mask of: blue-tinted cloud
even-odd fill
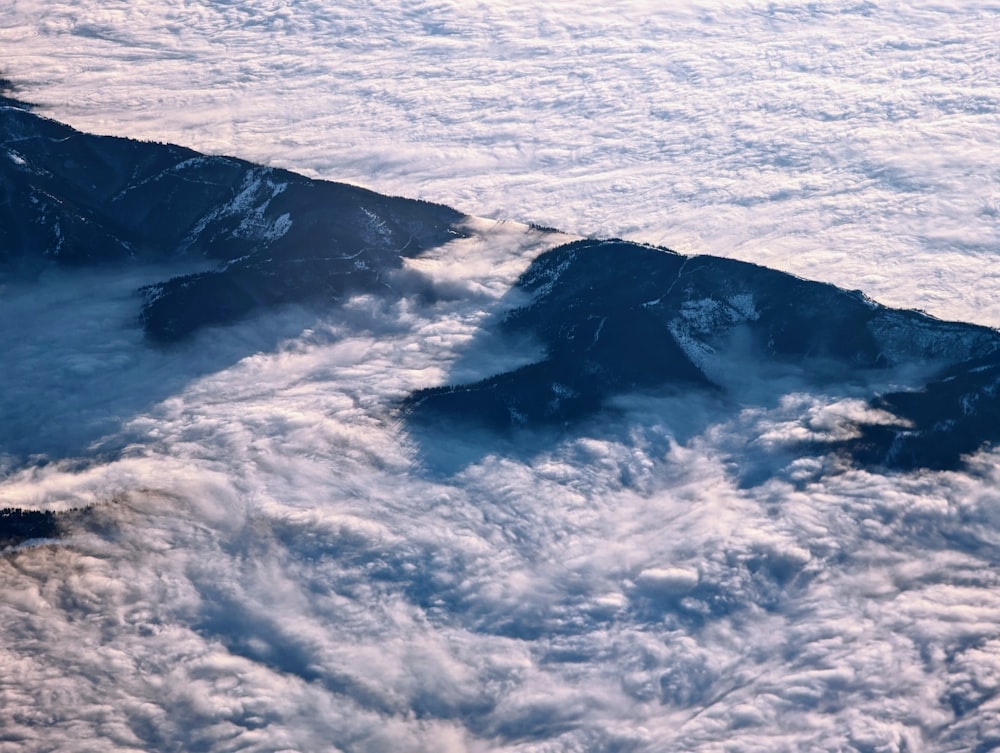
[[[142,352],[124,277],[94,300],[69,278],[48,279],[28,293],[8,286],[0,308],[20,323],[5,339],[3,408],[19,457],[4,468],[0,504],[51,509],[93,504],[60,544],[29,545],[0,559],[0,750],[617,750],[913,750],[975,747],[995,734],[1000,612],[994,554],[1000,533],[995,455],[976,457],[970,472],[882,476],[783,451],[789,441],[842,437],[864,406],[789,381],[785,401],[732,415],[705,401],[623,396],[617,418],[572,436],[532,436],[501,444],[450,434],[421,439],[464,459],[443,472],[427,467],[393,409],[401,396],[454,375],[469,381],[526,356],[477,339],[478,326],[545,241],[511,225],[413,264],[403,276],[416,292],[434,285],[437,301],[355,299],[336,321],[291,312],[207,336],[176,358]],[[545,11],[509,4],[330,5],[323,3],[18,3],[0,10],[3,67],[54,113],[86,128],[180,142],[454,204],[464,210],[738,256],[863,289],[880,300],[996,324],[996,260],[996,8],[865,7],[846,3],[729,6],[705,3],[654,13],[638,2],[603,11],[550,2]],[[85,312],[113,325],[91,330]],[[35,451],[57,462],[24,462]]]
[[[838,436],[863,407],[856,401],[799,391],[773,407],[738,413],[675,397],[622,398],[614,420],[595,422],[577,435],[531,437],[475,446],[471,462],[451,476],[426,468],[395,416],[394,405],[409,390],[443,380],[448,365],[477,345],[474,332],[520,269],[499,263],[517,255],[516,228],[502,227],[484,242],[475,238],[439,250],[422,271],[451,285],[467,254],[496,260],[462,282],[467,295],[383,304],[362,296],[335,320],[316,319],[276,348],[192,377],[183,363],[157,364],[181,384],[175,393],[123,419],[117,458],[88,464],[54,463],[9,471],[0,486],[3,504],[55,509],[93,503],[62,543],[22,548],[0,561],[5,734],[23,747],[130,750],[206,749],[475,750],[676,749],[894,749],[972,744],[990,728],[1000,608],[992,567],[998,531],[994,458],[984,455],[969,472],[883,476],[838,466],[835,458],[797,459],[776,449],[807,434]],[[216,349],[240,348],[268,319],[209,334]],[[741,485],[738,469],[749,462],[767,469],[753,486]],[[441,447],[461,446],[459,437],[440,435]]]

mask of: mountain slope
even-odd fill
[[[909,380],[913,390],[932,380],[925,391],[872,395],[872,405],[900,416],[896,428],[869,425],[852,451],[867,463],[953,466],[961,455],[997,438],[996,370],[1000,367],[1000,334],[989,328],[935,319],[918,312],[888,309],[853,291],[847,291],[744,262],[708,256],[683,257],[669,250],[616,241],[579,241],[541,255],[516,283],[521,293],[531,296],[530,302],[509,312],[494,325],[506,335],[533,336],[547,351],[543,360],[475,383],[451,385],[418,391],[407,398],[405,408],[414,421],[444,415],[473,421],[499,430],[542,423],[563,424],[598,412],[612,397],[634,390],[708,390],[730,399],[734,407],[781,396],[780,378],[793,376],[812,389],[837,392],[838,385]],[[912,449],[900,453],[899,442]]]
[[[846,385],[868,385],[870,406],[896,417],[895,422],[857,426],[857,437],[843,446],[862,464],[954,467],[963,455],[1000,438],[996,425],[1000,339],[994,330],[882,307],[863,295],[744,262],[708,256],[685,257],[668,250],[619,241],[582,240],[541,254],[515,283],[509,300],[529,299],[484,325],[502,336],[535,342],[546,354],[541,359],[472,383],[455,383],[414,392],[403,403],[409,419],[456,418],[499,430],[540,425],[566,425],[604,410],[613,398],[634,391],[694,391],[718,396],[732,409],[779,400],[792,376],[803,389],[836,392]],[[361,293],[404,294],[393,289],[393,274],[409,258],[461,236],[464,216],[444,206],[384,196],[354,186],[315,180],[231,158],[205,156],[181,147],[85,134],[36,114],[17,100],[3,98],[0,111],[0,271],[12,278],[30,278],[49,266],[101,268],[141,263],[184,262],[190,272],[144,285],[139,319],[150,342],[179,342],[207,325],[226,325],[281,303],[334,304]]]
[[[263,307],[295,301],[338,300],[351,293],[385,287],[388,272],[401,266],[401,260],[459,236],[455,226],[464,216],[448,208],[424,202],[383,196],[354,186],[317,180],[231,158],[205,156],[181,147],[81,133],[9,101],[0,104],[0,267],[9,272],[37,272],[47,264],[79,266],[186,260],[217,263],[218,267],[152,285],[145,290],[142,324],[153,341],[176,341],[205,325],[228,323]]]

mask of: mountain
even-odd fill
[[[834,392],[845,385],[870,385],[869,406],[895,418],[856,426],[856,436],[831,449],[848,452],[860,464],[884,467],[956,467],[963,455],[997,439],[1000,334],[991,329],[883,307],[863,295],[744,262],[709,256],[684,256],[669,250],[616,240],[579,240],[540,254],[517,281],[500,313],[484,323],[484,332],[538,344],[545,355],[528,364],[476,381],[416,390],[403,401],[403,411],[413,428],[428,421],[456,421],[504,432],[532,426],[572,427],[573,423],[612,408],[614,398],[634,391],[711,394],[732,410],[778,400],[789,377],[814,390]],[[317,180],[227,157],[206,156],[181,147],[83,133],[34,113],[26,104],[7,97],[0,103],[0,270],[10,278],[30,279],[49,267],[105,269],[144,263],[187,263],[191,271],[142,286],[139,319],[149,344],[178,342],[209,325],[225,325],[282,303],[332,306],[362,292],[399,296],[391,281],[404,260],[463,236],[464,215],[441,205],[380,195],[354,186]]]
[[[994,353],[987,356],[968,359],[949,366],[917,389],[891,392],[873,399],[873,406],[889,412],[898,418],[898,426],[868,425],[861,427],[863,434],[852,448],[855,460],[865,465],[878,464],[906,470],[919,468],[956,469],[962,465],[962,457],[1000,439],[1000,358]]]
[[[956,467],[962,455],[1000,437],[997,392],[1000,363],[1000,335],[994,329],[956,322],[945,322],[915,311],[895,310],[877,304],[858,291],[848,291],[745,262],[709,256],[683,256],[666,249],[618,241],[581,240],[540,255],[515,285],[531,301],[508,312],[493,325],[507,336],[532,337],[545,347],[543,359],[474,383],[449,385],[415,392],[404,401],[407,413],[416,423],[443,416],[505,430],[544,423],[564,425],[602,410],[614,396],[637,390],[707,391],[729,399],[733,409],[780,396],[781,378],[796,377],[810,389],[835,392],[838,384],[909,382],[907,390],[871,396],[872,407],[891,412],[899,421],[857,427],[861,436],[845,445],[859,461],[891,467]]]
[[[450,208],[419,201],[384,196],[355,186],[317,180],[227,157],[206,156],[181,147],[83,133],[32,112],[24,105],[8,98],[0,101],[0,254],[0,267],[14,274],[36,274],[47,265],[86,267],[185,260],[214,266],[145,287],[141,319],[149,339],[160,342],[176,341],[208,324],[226,324],[269,306],[292,302],[342,300],[351,294],[386,288],[388,272],[401,266],[401,260],[460,235],[456,227],[464,216]]]
[[[744,262],[617,240],[578,239],[539,228],[469,218],[448,209],[173,147],[79,133],[9,99],[0,101],[0,549],[4,738],[13,749],[78,750],[715,750],[984,750],[993,743],[1000,659],[995,454],[968,455],[999,440],[1000,335],[992,329],[884,307],[862,294]],[[927,472],[967,464],[969,473]]]

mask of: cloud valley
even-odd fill
[[[785,375],[776,401],[648,392],[615,395],[607,413],[577,425],[495,435],[434,427],[412,432],[398,406],[413,390],[478,380],[528,363],[543,349],[484,336],[483,324],[503,311],[511,285],[541,251],[573,238],[491,219],[400,268],[395,300],[359,292],[334,313],[293,304],[163,349],[144,345],[135,288],[166,276],[162,267],[44,273],[36,282],[3,281],[3,385],[1,505],[65,512],[63,538],[15,545],[0,559],[1,750],[500,750],[988,750],[999,745],[1000,601],[996,595],[997,454],[983,449],[960,471],[873,472],[833,452],[800,452],[801,446],[850,438],[859,420],[882,421],[866,397],[894,386],[861,381],[834,389]],[[501,3],[485,27],[464,6],[423,4],[368,13],[314,4],[62,5],[20,3],[4,11],[2,37],[47,99],[85,123],[252,157],[505,217],[535,220],[577,232],[621,235],[756,260],[862,289],[879,299],[994,325],[995,176],[982,169],[997,97],[991,73],[995,9],[876,8],[837,4],[727,10],[706,2],[661,17],[629,5],[610,26],[606,14],[556,6],[541,16]],[[471,88],[458,76],[471,42],[487,54]],[[456,137],[483,111],[514,113]],[[544,60],[577,60],[584,50],[593,68],[550,67]],[[274,56],[257,63],[261,39],[279,40]],[[372,82],[373,60],[388,72]]]
[[[396,413],[402,395],[445,379],[449,362],[475,362],[476,331],[532,256],[558,239],[517,226],[480,223],[471,237],[443,246],[419,264],[432,283],[455,288],[455,269],[465,268],[465,294],[384,302],[362,294],[336,316],[296,307],[202,335],[174,350],[135,349],[137,298],[92,297],[57,276],[36,287],[35,311],[116,322],[120,337],[93,342],[120,379],[69,367],[87,351],[85,327],[17,361],[24,373],[57,372],[9,401],[49,408],[69,418],[80,414],[71,396],[126,412],[120,431],[80,430],[68,419],[65,459],[42,433],[23,449],[53,454],[52,462],[12,464],[0,489],[5,505],[45,509],[90,508],[68,522],[65,539],[19,546],[3,559],[5,749],[225,750],[513,750],[798,749],[910,750],[990,739],[997,639],[993,551],[997,535],[995,463],[983,453],[968,472],[875,473],[843,465],[833,456],[781,453],[787,442],[839,433],[842,420],[866,409],[851,397],[795,392],[775,406],[723,412],[712,398],[622,397],[613,416],[569,432],[526,432],[505,439],[443,432],[420,440],[469,461],[438,469],[421,454]],[[22,310],[25,340],[38,342],[52,320]],[[85,445],[116,449],[80,465]],[[755,464],[767,470],[747,486],[740,470]],[[27,306],[16,294],[4,306]]]

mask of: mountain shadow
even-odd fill
[[[182,390],[185,384],[293,337],[349,297],[361,293],[398,297],[392,281],[403,260],[462,236],[465,215],[442,205],[382,195],[356,186],[317,180],[231,158],[204,155],[183,147],[84,133],[38,114],[14,96],[11,82],[0,81],[0,285],[4,290],[0,311],[10,324],[0,340],[6,358],[0,363],[5,421],[0,437],[0,472],[30,458],[39,462],[110,451],[100,440],[133,415]],[[240,322],[255,326],[225,333],[219,327]]]
[[[88,451],[109,427],[175,392],[187,380],[220,369],[296,334],[313,309],[335,311],[337,304],[361,292],[397,297],[392,281],[405,260],[462,235],[465,216],[445,206],[394,197],[175,146],[85,134],[35,113],[0,80],[0,280],[8,292],[36,285],[41,306],[24,306],[7,296],[4,310],[17,324],[5,341],[8,422],[0,455],[42,453],[52,458]],[[688,412],[682,402],[710,401],[729,414],[748,406],[774,406],[793,386],[829,395],[861,395],[892,421],[857,425],[857,437],[835,447],[862,464],[884,468],[959,467],[964,455],[1000,438],[1000,357],[997,331],[881,306],[861,294],[747,263],[709,256],[683,256],[666,249],[614,240],[584,240],[541,254],[518,280],[481,339],[532,344],[540,352],[484,378],[464,379],[459,368],[451,384],[414,393],[402,402],[406,425],[426,451],[436,441],[434,427],[445,427],[470,459],[493,443],[533,441],[610,417],[619,401],[633,394],[669,395],[678,415]],[[95,321],[80,325],[83,308],[69,305],[58,322],[48,304],[71,300],[50,294],[51,270],[62,270],[59,285],[85,293]],[[136,373],[116,365],[130,347],[135,352],[182,353],[190,366],[150,360]],[[259,336],[207,344],[214,327],[266,319]],[[69,332],[55,349],[32,347],[32,335],[51,325]],[[126,303],[118,287],[134,270],[139,297]],[[134,311],[134,322],[126,325],[102,306],[113,298],[118,311]],[[78,332],[91,349],[76,353]],[[141,327],[143,342],[132,342],[133,327]],[[109,337],[124,349],[104,348]]]

